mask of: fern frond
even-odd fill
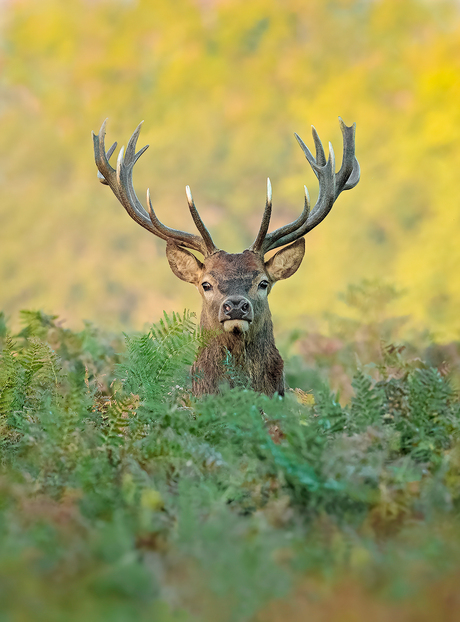
[[[22,352],[19,360],[25,371],[24,384],[24,390],[28,390],[29,387],[35,387],[39,386],[55,390],[58,384],[61,367],[60,362],[58,357],[48,344],[36,337],[32,337],[27,340],[27,346]]]
[[[103,443],[112,446],[116,446],[123,445],[125,436],[129,425],[129,419],[136,414],[135,409],[138,401],[136,396],[131,395],[124,398],[115,399],[110,401],[104,419],[104,423],[101,432],[101,436]]]
[[[155,324],[151,327],[150,332],[152,338],[160,341],[165,341],[171,338],[175,335],[179,335],[185,332],[187,333],[191,333],[195,331],[195,325],[194,318],[196,318],[196,314],[185,309],[182,315],[175,312],[172,313],[171,318],[164,310],[163,316],[155,326]]]
[[[56,315],[48,315],[41,311],[22,310],[20,313],[20,320],[24,327],[18,336],[28,338],[33,336],[38,337],[44,337],[47,333],[49,329],[53,327],[58,316]]]
[[[351,423],[366,425],[370,425],[379,420],[383,414],[383,404],[384,398],[382,390],[379,386],[374,383],[371,377],[365,374],[362,370],[358,370],[353,379],[352,386],[355,392],[355,395],[352,400],[351,409]]]
[[[17,355],[16,348],[16,344],[10,336],[6,336],[0,356],[0,416],[7,417],[14,409],[19,407],[21,402],[20,393],[21,367]]]
[[[186,370],[194,361],[198,347],[202,344],[204,338],[200,330],[196,328],[194,321],[195,314],[185,310],[182,314],[173,313],[170,317],[167,314],[144,335],[126,338],[127,360],[119,368],[127,390],[140,395],[142,399],[153,399],[163,403],[174,389],[175,385],[180,385],[183,381]]]
[[[0,311],[0,340],[6,338],[8,333],[7,322],[5,314],[3,311]]]

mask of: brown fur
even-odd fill
[[[284,396],[285,387],[283,370],[284,366],[282,358],[275,345],[271,318],[269,317],[262,330],[250,335],[226,333],[222,332],[212,338],[210,343],[200,353],[192,369],[193,393],[199,395],[218,392],[221,384],[227,383],[231,386],[239,385],[247,386],[258,392],[271,396],[276,392]],[[205,325],[202,318],[201,326]]]
[[[301,239],[280,251],[266,263],[259,254],[247,250],[237,255],[219,251],[199,262],[192,253],[171,242],[167,245],[167,257],[173,272],[181,279],[195,284],[203,297],[203,306],[200,323],[201,327],[213,335],[210,342],[199,354],[192,369],[193,393],[199,395],[218,392],[223,383],[246,386],[256,391],[272,396],[276,393],[283,395],[285,388],[282,358],[275,345],[271,315],[267,297],[274,283],[293,274],[299,266],[304,254],[304,240]],[[232,297],[243,297],[252,304],[253,318],[247,332],[223,332],[221,318],[223,302]],[[212,291],[204,291],[202,283],[210,283]],[[261,289],[260,282],[265,280],[268,284],[267,289]]]

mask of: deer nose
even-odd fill
[[[252,321],[253,317],[253,310],[250,301],[241,296],[234,296],[227,299],[222,303],[220,317],[220,321],[231,320],[241,320]]]

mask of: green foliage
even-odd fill
[[[5,313],[2,310],[0,313],[0,340],[5,338],[5,337],[7,333],[7,325]]]
[[[177,379],[179,374],[187,365],[191,366],[195,357],[197,346],[200,342],[200,337],[196,330],[193,320],[195,314],[185,310],[183,316],[173,313],[170,319],[165,312],[163,317],[158,324],[153,326],[147,334],[136,337],[126,336],[126,347],[128,355],[128,365],[120,367],[119,373],[125,384],[125,388],[139,394],[143,400],[162,401],[166,398],[164,391],[164,386],[170,386],[173,379]]]
[[[109,619],[116,609],[118,619],[192,620],[197,613],[201,619],[246,621],[263,611],[273,598],[285,597],[303,575],[337,583],[345,575],[372,588],[371,576],[390,593],[421,591],[429,580],[447,578],[460,559],[460,541],[455,527],[460,506],[460,402],[445,376],[418,360],[404,360],[398,348],[386,348],[375,379],[360,368],[354,376],[352,401],[342,405],[324,382],[313,395],[297,390],[274,400],[244,388],[222,389],[222,393],[191,400],[189,366],[205,338],[194,326],[193,316],[188,312],[166,316],[145,334],[126,336],[124,354],[113,354],[113,340],[89,325],[80,334],[61,328],[54,317],[38,313],[23,314],[26,326],[17,336],[4,336],[0,360],[0,398],[2,463],[0,477],[0,570],[3,610],[34,619],[36,604],[40,603],[44,620],[72,613],[71,620]],[[413,575],[413,563],[429,563],[431,576]],[[433,549],[433,528],[443,524]]]
[[[408,317],[395,317],[391,315],[392,306],[401,294],[393,285],[377,280],[367,280],[350,286],[339,296],[348,306],[346,314],[340,315],[328,313],[323,322],[308,323],[284,336],[284,342],[279,340],[283,354],[288,357],[286,371],[289,383],[293,386],[308,386],[316,392],[320,391],[324,381],[335,390],[341,403],[345,404],[352,400],[361,399],[361,388],[372,379],[377,380],[381,378],[388,380],[396,373],[398,377],[416,368],[429,367],[436,368],[442,376],[448,376],[453,390],[460,390],[460,343],[456,341],[445,343],[434,341],[431,331],[411,331],[404,334],[403,328],[407,323]],[[356,375],[357,366],[362,373]]]
[[[13,357],[14,349],[14,342],[10,337],[6,337],[3,345],[2,354],[2,363],[0,379],[0,412],[3,418],[6,418],[10,412],[15,410],[15,407],[19,405],[21,398],[19,391],[20,386],[19,379],[20,371],[21,367],[18,361]]]

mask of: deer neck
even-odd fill
[[[217,392],[222,384],[247,387],[259,392],[272,395],[276,392],[284,394],[284,384],[283,361],[275,345],[271,315],[269,311],[263,317],[255,320],[248,332],[238,334],[228,333],[220,330],[212,336],[206,348],[200,352],[193,367],[193,391],[195,395]],[[203,311],[200,324],[203,329],[214,330],[206,315]]]

